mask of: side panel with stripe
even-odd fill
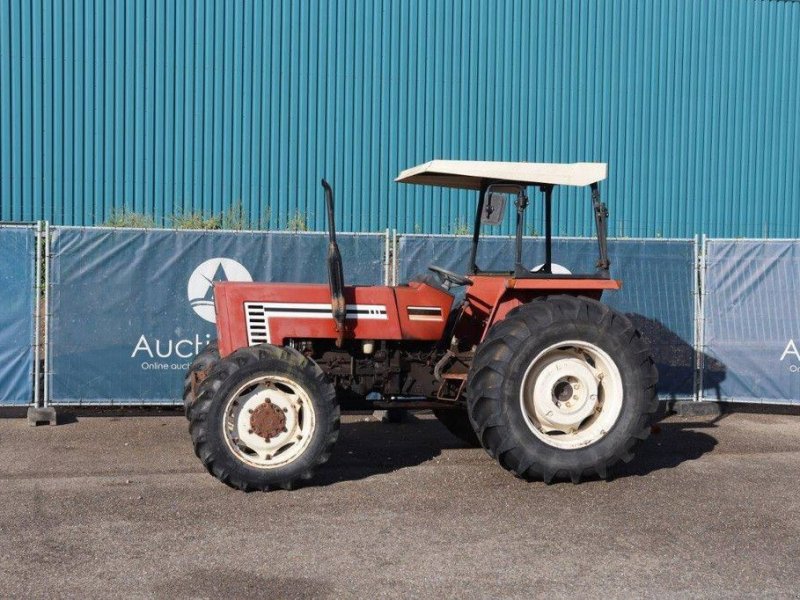
[[[300,303],[246,302],[245,307],[248,341],[249,345],[254,345],[262,343],[271,343],[270,320],[279,318],[286,319],[333,319],[331,304]],[[347,304],[346,309],[346,319],[351,321],[360,320],[387,320],[387,310],[385,305],[367,305]]]

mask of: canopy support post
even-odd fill
[[[608,257],[607,240],[607,226],[608,210],[605,204],[601,201],[598,182],[590,184],[592,201],[596,226],[599,251],[599,259],[596,264],[599,274],[606,278],[610,276],[610,261]]]
[[[485,183],[482,183],[480,189],[477,209],[474,222],[472,244],[469,263],[469,269],[472,274],[478,274],[478,267],[476,263],[477,255],[477,249],[479,241],[481,224],[481,220],[486,192],[489,186]]]
[[[553,185],[541,186],[544,195],[545,215],[545,231],[546,235],[545,246],[545,261],[541,270],[545,273],[552,273],[552,194]]]
[[[519,276],[528,274],[527,270],[522,263],[522,242],[524,222],[524,213],[528,204],[528,199],[524,188],[520,187],[520,193],[515,203],[517,208],[516,223],[515,256],[515,274]]]

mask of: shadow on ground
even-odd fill
[[[619,478],[633,476],[645,476],[658,471],[674,468],[685,462],[696,460],[715,449],[717,442],[714,437],[703,431],[696,431],[696,429],[708,429],[716,427],[716,423],[694,422],[662,422],[653,426],[651,436],[642,444],[633,460],[626,464],[618,464],[613,470],[613,478]]]
[[[330,460],[324,467],[318,470],[310,486],[325,485],[347,480],[357,480],[419,465],[440,456],[442,449],[467,447],[453,436],[432,417],[417,417],[414,413],[407,413],[401,423],[384,423],[370,416],[359,415],[356,422],[342,422],[339,438]]]
[[[480,449],[470,448],[453,436],[433,418],[410,414],[404,422],[398,424],[382,423],[367,416],[357,422],[344,423],[331,459],[325,467],[319,470],[309,486],[323,486],[344,481],[358,480],[422,464],[441,455],[443,449],[470,449],[476,459],[492,460]],[[717,440],[707,433],[695,429],[716,427],[714,423],[692,422],[662,422],[654,425],[652,434],[641,446],[632,462],[617,465],[610,474],[614,478],[648,475],[661,470],[674,468],[687,461],[695,460],[714,449]]]
[[[448,451],[446,460],[455,465],[461,464],[490,465],[494,462],[482,449],[469,447],[451,434],[428,412],[407,413],[402,423],[383,423],[370,414],[347,414],[341,426],[339,439],[327,464],[318,470],[307,486],[311,487],[324,486],[344,481],[356,481],[420,465],[441,457],[443,451]],[[725,414],[712,421],[663,420],[665,404],[661,403],[660,422],[653,426],[651,436],[643,443],[633,461],[627,464],[618,464],[609,474],[614,478],[648,475],[657,471],[674,468],[685,462],[695,460],[714,449],[717,440],[707,433]],[[59,410],[59,424],[66,424],[68,428],[79,427],[81,422],[96,417],[105,417],[114,422],[133,415],[158,417],[164,426],[163,417],[177,418],[181,411],[161,409],[83,409]],[[191,446],[185,445],[186,452],[191,454]],[[498,474],[502,474],[501,467],[496,466]]]

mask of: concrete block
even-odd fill
[[[28,408],[27,415],[27,421],[30,426],[36,426],[41,423],[52,425],[56,425],[57,421],[55,408],[50,406],[42,407],[32,406]]]

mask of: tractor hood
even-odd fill
[[[466,189],[480,190],[483,185],[495,182],[510,182],[527,185],[545,184],[577,186],[585,186],[607,179],[607,163],[542,163],[475,161],[434,160],[402,171],[396,179],[397,182]]]

